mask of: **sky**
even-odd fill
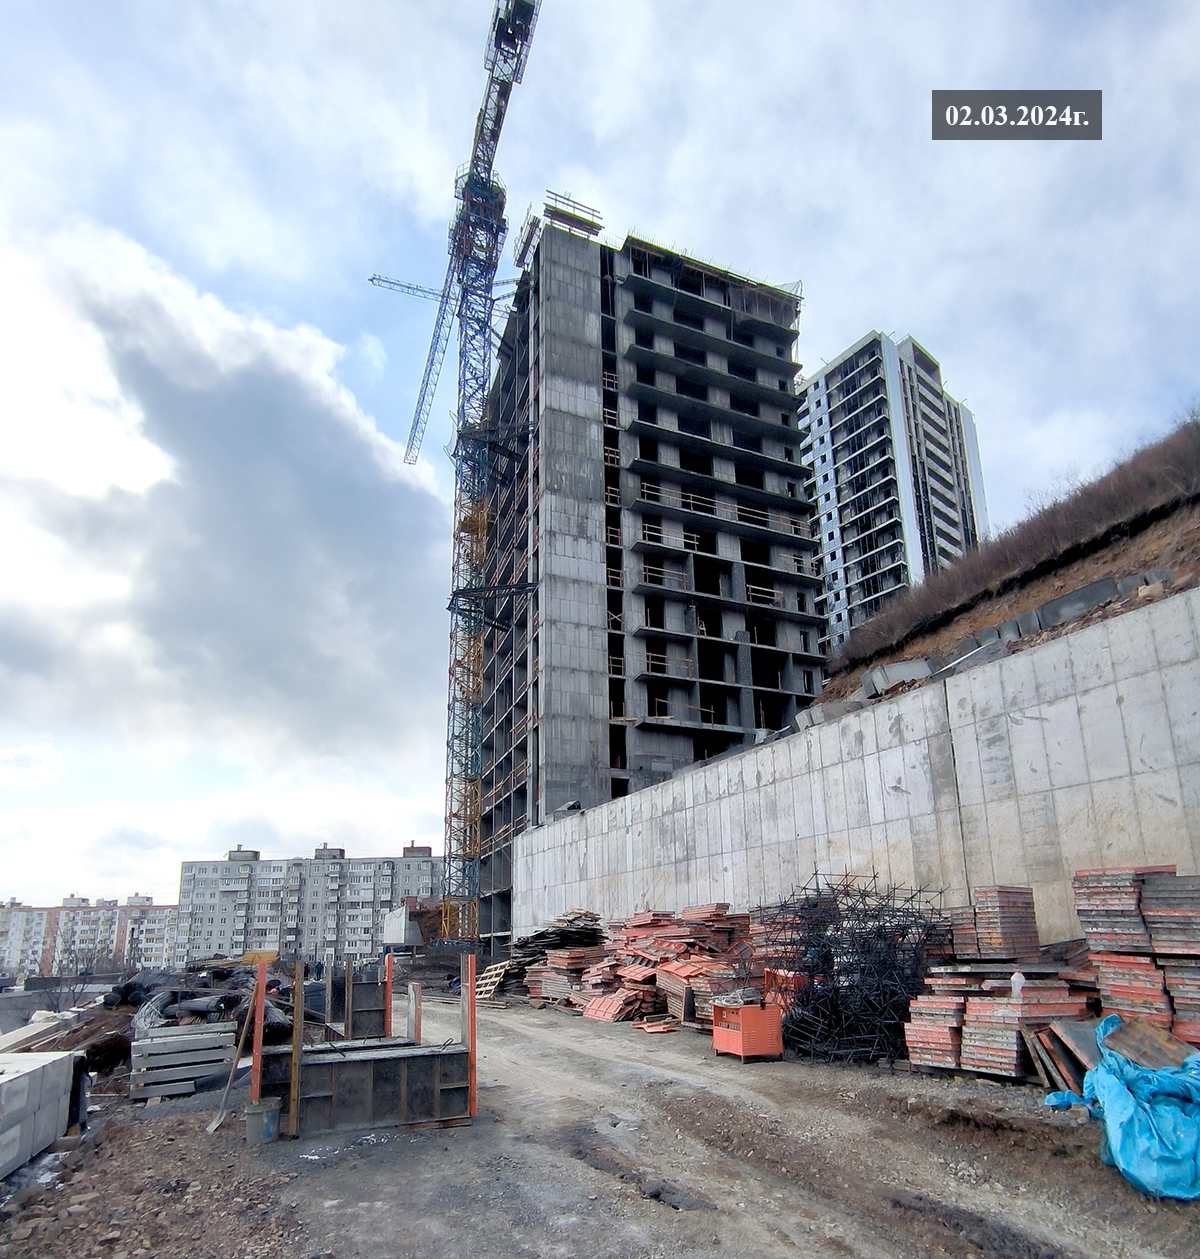
[[[0,663],[0,897],[54,905],[65,895],[176,897],[180,860],[216,857],[237,843],[286,857],[330,841],[359,856],[395,855],[406,842],[441,844],[453,350],[418,465],[401,458],[432,324],[432,304],[369,287],[374,271],[437,287],[442,279],[455,168],[466,159],[484,80],[483,43],[492,0],[162,3],[7,0],[0,63]],[[544,0],[525,80],[514,92],[497,158],[514,230],[547,187],[597,207],[613,240],[631,231],[748,275],[805,290],[799,358],[814,368],[872,329],[916,337],[941,361],[948,388],[976,412],[991,522],[1002,527],[1070,478],[1089,475],[1168,427],[1199,399],[1200,135],[1193,124],[1200,85],[1200,6],[1190,3],[753,0]],[[932,88],[1102,88],[1102,142],[931,142]]]

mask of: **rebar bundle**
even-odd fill
[[[950,955],[950,925],[937,903],[941,895],[882,883],[877,874],[831,876],[817,873],[782,902],[759,907],[752,919],[753,956],[745,962],[747,982],[761,975],[764,993],[782,1006],[784,1042],[799,1054],[823,1060],[893,1059],[904,1056],[903,1024],[910,999],[921,991],[926,965]]]

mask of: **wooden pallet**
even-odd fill
[[[235,1051],[234,1036],[236,1023],[222,1023],[156,1028],[134,1041],[131,1050],[130,1098],[134,1100],[165,1096],[182,1096],[194,1093],[196,1079],[230,1068]]]
[[[501,962],[495,963],[485,969],[476,981],[476,997],[492,997],[510,966],[510,962],[506,960]]]

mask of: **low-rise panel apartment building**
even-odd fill
[[[277,949],[281,955],[316,963],[331,952],[340,960],[369,958],[380,953],[383,916],[405,900],[441,897],[442,861],[429,847],[407,845],[399,858],[346,858],[345,849],[323,845],[309,858],[264,859],[259,851],[240,847],[228,852],[225,860],[184,862],[181,871],[179,923],[174,959],[176,965],[215,956],[237,956],[250,949]]]
[[[16,975],[43,975],[73,973],[79,970],[101,972],[131,968],[169,966],[174,956],[177,905],[156,904],[151,897],[135,894],[121,904],[116,898],[88,898],[71,894],[55,907],[26,906],[13,899],[0,908],[0,972]]]

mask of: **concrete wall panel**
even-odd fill
[[[1188,592],[1084,628],[1063,637],[715,763],[691,768],[666,782],[519,836],[514,869],[514,916],[519,934],[535,929],[571,905],[589,906],[611,917],[636,911],[726,900],[740,910],[777,897],[818,870],[877,873],[894,883],[945,890],[947,904],[963,903],[977,886],[998,882],[1033,885],[1040,929],[1046,940],[1078,934],[1069,885],[1073,870],[1107,864],[1174,861],[1184,874],[1200,870],[1200,592]]]

